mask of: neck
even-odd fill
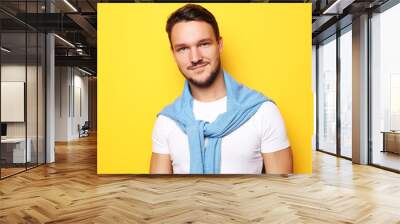
[[[222,98],[226,96],[226,88],[224,80],[223,71],[221,68],[215,80],[209,87],[205,88],[200,88],[193,85],[189,83],[190,88],[193,98],[199,101],[206,102],[216,101],[217,100]]]

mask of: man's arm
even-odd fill
[[[165,154],[155,153],[153,151],[150,164],[150,174],[172,174],[172,165],[171,161],[170,156],[169,154]]]
[[[173,172],[172,165],[168,143],[169,131],[174,127],[171,125],[175,125],[172,120],[168,118],[161,115],[157,117],[153,130],[152,135],[152,155],[150,163],[150,174],[170,174]]]
[[[291,148],[289,146],[288,148],[281,150],[269,153],[262,153],[264,161],[265,170],[267,174],[288,174],[293,173],[292,156]]]

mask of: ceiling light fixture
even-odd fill
[[[1,46],[1,51],[3,51],[7,53],[10,53],[12,51],[6,48],[2,47]]]
[[[79,70],[84,73],[90,76],[94,75],[93,74],[89,72],[78,67],[78,71]]]
[[[342,14],[344,9],[354,2],[356,0],[337,0],[325,10],[324,11],[322,14],[326,15],[327,14]]]
[[[69,0],[64,0],[65,4],[67,4],[74,12],[78,12],[78,10],[69,2],[67,1]]]
[[[83,49],[79,48],[77,48],[76,51],[78,55],[84,55]]]
[[[75,45],[74,45],[70,42],[60,36],[56,34],[53,35],[65,43],[73,48],[75,48]]]

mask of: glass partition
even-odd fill
[[[39,46],[41,41],[39,33],[37,30],[27,27],[27,141],[30,145],[29,144],[31,155],[30,162],[26,163],[28,168],[34,167],[38,165],[39,153],[38,155],[39,145],[39,134],[38,136],[39,128],[38,118],[39,116],[39,82],[40,52]],[[42,13],[42,4],[38,1],[31,1],[27,3],[26,12],[33,14]],[[30,21],[35,24],[38,24],[38,17],[33,17]]]
[[[318,50],[318,98],[318,149],[327,152],[336,154],[336,84],[336,36],[333,36],[319,45]]]
[[[37,99],[38,103],[37,108],[37,126],[38,130],[37,139],[38,152],[37,159],[38,164],[44,164],[46,160],[45,141],[45,92],[46,94],[45,87],[46,87],[45,82],[46,81],[45,76],[45,69],[46,61],[45,63],[46,58],[45,45],[46,43],[45,34],[41,33],[38,33],[38,63],[37,68],[38,72],[37,79],[37,85],[38,95]]]
[[[398,27],[398,21],[400,21],[400,3],[381,13],[373,15],[371,19],[371,48],[372,46],[371,65],[372,69],[371,74],[371,119],[372,155],[371,153],[372,164],[400,171],[400,65],[399,61],[400,55],[400,33]]]
[[[26,32],[3,33],[1,35],[1,88],[1,122],[5,131],[3,130],[1,142],[1,172],[2,178],[26,170],[26,162],[30,162],[31,152],[29,147],[31,142],[27,142],[26,135],[27,131],[26,114],[26,93],[27,87],[26,82],[27,72],[26,59],[27,61]]]
[[[27,168],[33,167],[37,165],[37,161],[38,153],[37,155],[38,145],[37,137],[38,127],[38,106],[37,108],[38,102],[37,103],[38,94],[38,90],[37,86],[38,82],[38,65],[37,67],[38,59],[38,51],[37,46],[38,36],[36,32],[28,32],[27,35],[27,97],[26,101],[27,105],[27,136],[28,148],[31,152],[30,155],[30,159],[27,164]]]
[[[0,110],[1,132],[0,157],[0,177],[1,179],[39,165],[45,163],[45,70],[45,64],[46,56],[45,47],[46,43],[45,34],[18,19],[26,13],[44,13],[44,1],[0,1],[0,7],[9,10],[14,10],[13,14],[0,11],[0,41],[1,53],[0,62],[1,100]]]
[[[340,145],[341,143],[340,150],[341,156],[352,158],[352,37],[351,26],[349,26],[341,33],[340,40],[340,105]]]

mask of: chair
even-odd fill
[[[78,124],[79,138],[84,137],[90,136],[89,135],[89,130],[90,128],[89,121],[85,121],[84,125],[80,127],[80,125]]]

